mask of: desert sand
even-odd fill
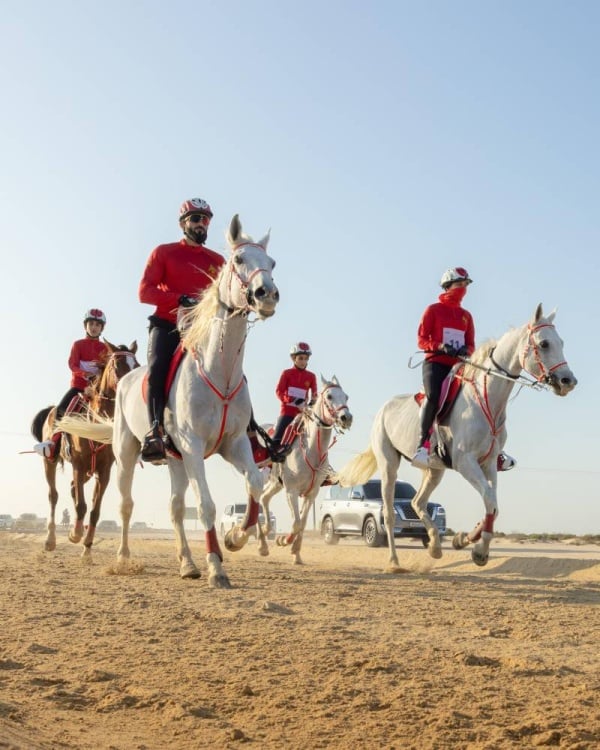
[[[317,537],[304,540],[304,566],[293,566],[289,549],[272,547],[269,558],[259,558],[254,541],[239,553],[224,553],[232,590],[208,589],[202,534],[192,531],[192,549],[204,575],[197,581],[181,581],[171,535],[152,533],[131,536],[132,565],[126,575],[115,572],[118,537],[98,534],[90,566],[82,562],[81,547],[70,544],[62,532],[55,553],[43,552],[43,534],[0,534],[1,593],[0,678],[0,748],[14,750],[144,750],[216,748],[348,748],[496,750],[539,747],[600,748],[600,546],[494,540],[489,566],[477,569],[466,550],[458,552],[445,540],[443,559],[433,562],[417,541],[399,545],[400,562],[410,571],[400,576],[384,573],[388,553],[349,539],[329,548]]]

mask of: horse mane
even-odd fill
[[[494,339],[490,339],[483,342],[473,353],[469,359],[469,363],[466,364],[464,373],[467,377],[472,375],[477,366],[482,366],[493,350],[498,342]],[[474,365],[476,367],[470,367],[470,364]]]
[[[208,337],[212,321],[216,315],[219,305],[219,288],[222,277],[231,259],[221,267],[219,274],[204,291],[198,303],[184,314],[183,321],[184,332],[182,336],[182,344],[184,348],[190,350],[202,346]],[[236,246],[247,242],[251,243],[254,241],[252,237],[242,232],[236,242]]]

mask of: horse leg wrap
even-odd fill
[[[222,563],[223,561],[223,557],[219,545],[218,541],[215,527],[213,526],[210,530],[206,532],[205,539],[207,554],[216,553]]]
[[[483,524],[482,530],[486,532],[493,533],[493,529],[495,517],[495,514],[486,514]]]
[[[251,495],[249,498],[249,507],[246,524],[242,526],[242,530],[245,531],[258,523],[259,511],[260,509],[259,504]]]

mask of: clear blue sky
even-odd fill
[[[147,257],[155,245],[178,238],[177,211],[182,199],[203,196],[215,209],[208,245],[221,251],[230,217],[239,212],[246,230],[258,237],[270,226],[281,302],[276,317],[253,328],[246,351],[246,371],[258,420],[273,421],[279,408],[273,390],[292,342],[307,339],[313,348],[312,369],[329,377],[336,373],[349,396],[356,423],[330,453],[336,467],[367,447],[373,416],[388,397],[418,389],[420,371],[407,368],[421,312],[439,294],[438,279],[447,266],[464,265],[474,279],[464,304],[474,315],[479,343],[527,321],[539,302],[558,311],[556,322],[580,386],[564,400],[547,393],[522,392],[509,408],[507,450],[519,459],[519,468],[499,478],[499,531],[600,533],[598,448],[599,288],[599,5],[592,1],[457,2],[232,0],[169,3],[5,0],[0,43],[0,88],[2,92],[0,193],[5,341],[1,386],[4,399],[0,459],[0,512],[47,514],[46,486],[39,456],[17,454],[32,447],[29,422],[39,408],[58,401],[69,385],[67,358],[72,341],[81,336],[83,311],[97,305],[108,314],[107,336],[114,344],[138,341],[145,362],[149,308],[137,302],[137,286]],[[168,471],[149,466],[136,474],[134,519],[168,527]],[[481,499],[461,477],[449,472],[434,497],[445,504],[451,528],[470,530],[484,513]],[[229,465],[214,457],[207,466],[217,509],[244,496],[242,480]],[[118,496],[113,483],[105,500],[103,518],[118,518]],[[69,504],[67,471],[60,479],[59,511]],[[287,525],[286,500],[280,494],[271,507]],[[420,473],[403,463],[399,478],[418,483]]]

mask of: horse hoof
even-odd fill
[[[258,551],[259,555],[265,557],[269,556],[269,550],[267,544],[259,546],[259,547]]]
[[[181,568],[180,573],[180,577],[183,579],[198,579],[201,577],[201,573],[195,565],[186,565]]]
[[[442,554],[443,554],[441,545],[433,545],[429,544],[427,548],[430,556],[434,559],[438,559],[442,558]]]
[[[489,554],[483,554],[479,553],[475,550],[473,550],[471,555],[473,563],[480,567],[484,567],[488,563],[489,559]]]
[[[463,532],[458,532],[460,533],[455,534],[452,540],[452,545],[455,550],[461,550],[465,548],[469,544],[469,540],[467,534]]]
[[[56,542],[54,541],[46,541],[44,546],[45,550],[45,551],[52,552],[50,551],[55,551],[56,547]]]
[[[230,552],[234,552],[242,550],[243,545],[239,545],[234,542],[229,532],[225,536],[223,542],[226,549]]]
[[[68,537],[69,541],[75,544],[79,543],[83,537],[83,533],[81,534],[76,534],[72,532],[70,532]]]
[[[209,577],[208,583],[210,588],[217,589],[231,589],[232,587],[229,579],[227,575],[223,573],[219,574],[215,574]]]

